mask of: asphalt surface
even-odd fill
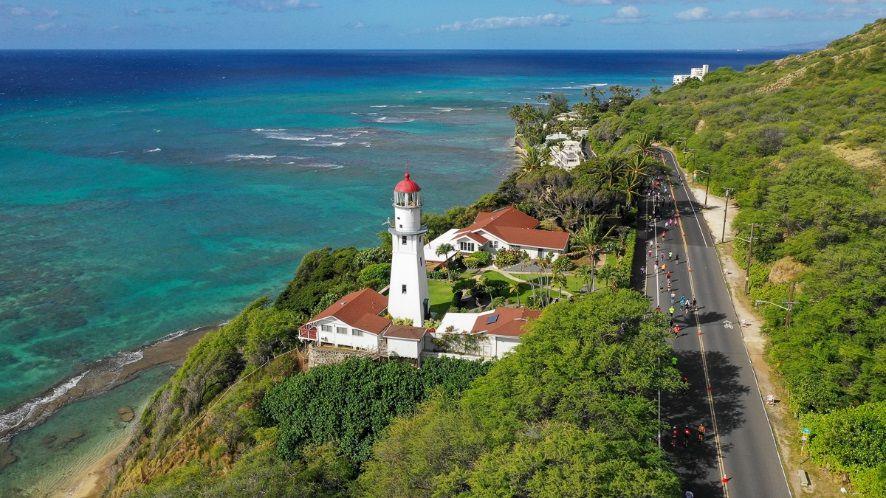
[[[648,223],[639,234],[645,249],[637,265],[646,267],[645,286],[641,276],[640,285],[656,306],[666,313],[671,305],[670,293],[666,288],[666,274],[654,271],[655,255],[647,258],[648,240],[658,243],[665,255],[670,251],[679,256],[679,261],[662,260],[671,272],[672,291],[678,298],[697,299],[697,311],[684,314],[678,303],[674,322],[683,328],[673,339],[677,366],[690,386],[687,391],[661,399],[661,417],[668,427],[677,426],[677,438],[670,429],[661,434],[661,444],[672,456],[685,489],[693,491],[695,497],[724,496],[732,498],[779,498],[791,495],[749,357],[741,337],[741,331],[720,266],[711,234],[700,211],[702,205],[695,202],[675,165],[675,160],[668,151],[662,150],[664,161],[672,172],[658,203],[647,197],[641,207],[641,215],[655,211],[660,217],[654,233]],[[663,240],[664,219],[675,214],[679,212],[679,225],[669,228]],[[698,424],[705,424],[705,433],[702,442],[698,436]],[[688,438],[683,435],[686,428],[692,433]]]

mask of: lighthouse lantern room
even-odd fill
[[[410,174],[406,172],[404,178],[395,185],[393,196],[394,217],[388,229],[392,236],[392,257],[388,305],[388,311],[393,318],[406,319],[411,320],[413,326],[421,327],[428,314],[428,288],[423,249],[424,245],[424,235],[427,231],[427,227],[421,224],[421,187],[411,179]]]

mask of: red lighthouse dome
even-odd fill
[[[421,187],[415,182],[410,178],[409,172],[405,172],[404,179],[397,183],[394,190],[395,192],[406,193],[415,193],[421,191]]]

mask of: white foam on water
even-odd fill
[[[308,145],[316,147],[341,147],[347,144],[347,142],[345,141],[340,141],[338,142],[319,142],[307,144]]]
[[[608,86],[608,83],[589,83],[591,84],[575,85],[571,85],[556,87],[551,87],[545,89],[547,90],[582,90],[589,87],[601,87]]]
[[[397,124],[410,123],[416,120],[413,118],[402,118],[382,116],[374,120],[374,122],[384,124]]]
[[[153,153],[162,151],[162,149],[158,147],[157,148],[149,149],[148,149],[143,152],[148,153]]]
[[[339,164],[331,163],[312,163],[304,166],[312,168],[323,169],[336,170],[344,168],[344,166]]]
[[[372,105],[369,107],[374,108],[386,108],[389,106],[387,105]]]
[[[115,366],[118,368],[122,368],[123,366],[131,364],[141,360],[144,356],[143,351],[135,351],[131,352],[122,352],[117,355],[114,359]]]
[[[226,158],[227,161],[259,160],[263,160],[267,161],[278,157],[275,155],[247,154],[229,154]]]
[[[6,433],[14,429],[19,428],[24,424],[26,428],[29,423],[33,423],[32,417],[36,413],[38,409],[56,400],[65,394],[77,385],[89,371],[88,370],[80,374],[57,386],[48,394],[44,396],[36,398],[20,406],[12,411],[0,415],[0,432]],[[4,440],[9,438],[12,434],[6,434]]]

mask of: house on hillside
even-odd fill
[[[703,80],[709,71],[709,65],[705,64],[698,68],[691,68],[690,74],[674,74],[672,81],[674,85],[678,85],[689,79],[694,79]]]
[[[382,356],[408,358],[420,362],[422,355],[432,353],[435,348],[424,325],[427,314],[428,299],[424,255],[435,252],[429,247],[439,247],[441,242],[421,246],[427,227],[421,224],[421,187],[406,174],[394,189],[395,220],[389,221],[389,231],[392,237],[392,267],[388,296],[367,287],[347,294],[314,316],[298,329],[300,340],[324,346],[374,352]],[[471,227],[450,230],[451,241],[467,253],[488,248],[516,247],[540,255],[554,251],[558,254],[565,250],[569,235],[564,232],[551,232],[535,229],[540,222],[511,206],[491,212],[480,212]],[[476,337],[480,348],[479,354],[470,357],[499,358],[517,346],[526,321],[539,315],[539,311],[520,308],[499,308],[495,310],[473,314],[451,313],[444,316],[443,321],[446,330]]]
[[[570,140],[565,140],[559,144],[550,147],[550,157],[549,164],[565,170],[570,171],[581,164],[585,157],[580,141]]]
[[[435,253],[442,244],[450,244],[457,253],[467,254],[483,251],[493,254],[502,249],[516,249],[524,252],[533,259],[551,256],[555,258],[564,253],[567,247],[569,236],[568,232],[539,230],[539,220],[522,212],[513,205],[490,212],[479,212],[471,226],[460,229],[451,229],[424,246],[424,259],[433,262],[443,261],[452,255],[440,256]]]
[[[386,356],[404,357],[418,359],[424,348],[424,338],[427,331],[422,327],[394,324],[391,319],[383,315],[387,308],[388,298],[372,289],[366,288],[346,295],[313,317],[299,329],[299,338],[320,345],[378,352]]]
[[[475,350],[466,352],[466,354],[482,358],[501,358],[515,348],[520,342],[520,337],[526,332],[529,321],[538,318],[540,311],[526,308],[509,308],[501,307],[493,310],[479,313],[447,313],[436,330],[428,334],[439,341],[449,334],[455,334],[474,337]]]
[[[381,315],[387,308],[387,297],[368,287],[348,294],[343,297],[316,315],[308,322],[300,328],[299,335],[303,340],[312,340],[322,345],[341,346],[370,351],[377,351],[382,341],[382,334],[391,324],[391,320]]]

